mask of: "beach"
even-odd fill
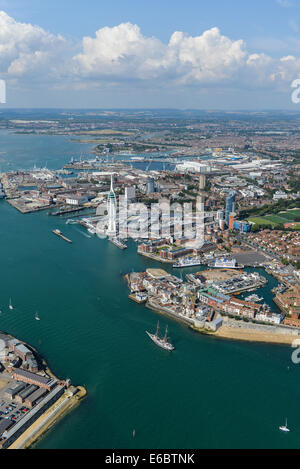
[[[291,345],[297,338],[299,333],[295,329],[295,334],[281,333],[263,331],[258,329],[259,328],[252,329],[244,327],[232,327],[227,325],[223,325],[214,335],[216,337],[242,341],[259,342],[287,345]]]

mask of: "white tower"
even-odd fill
[[[108,198],[108,226],[107,235],[110,237],[115,237],[117,233],[116,224],[116,198],[115,193],[113,187],[113,177],[111,174],[111,185],[110,192]]]

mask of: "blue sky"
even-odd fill
[[[295,108],[290,99],[290,86],[292,81],[300,76],[300,2],[296,0],[184,0],[88,0],[84,2],[77,0],[0,0],[0,8],[5,14],[0,22],[0,45],[2,49],[0,56],[0,78],[6,79],[8,92],[8,106],[127,107],[185,107],[230,109],[249,108]]]

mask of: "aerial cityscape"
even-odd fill
[[[204,13],[200,25],[178,0],[161,7],[161,17],[154,27],[150,6],[131,0],[113,2],[119,13],[108,5],[99,25],[93,16],[105,2],[92,0],[81,18],[81,4],[75,0],[71,16],[80,26],[77,32],[59,16],[71,3],[54,1],[51,14],[35,0],[14,1],[0,13],[0,243],[3,277],[0,288],[0,449],[89,449],[114,450],[112,462],[137,464],[135,450],[160,450],[167,457],[171,449],[299,449],[300,413],[298,402],[300,329],[300,97],[299,54],[294,44],[300,35],[296,20],[300,10],[295,2],[266,0],[270,9],[260,6],[262,18],[256,28],[235,29],[227,10],[220,16],[211,5],[193,3],[197,14]],[[237,7],[238,16],[253,14],[256,3]],[[121,459],[124,450],[132,450],[132,460]],[[277,31],[265,19],[269,11]],[[294,43],[287,35],[293,30]],[[222,8],[219,0],[210,3]]]

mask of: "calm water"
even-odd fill
[[[177,349],[172,355],[159,349],[145,336],[145,329],[154,330],[158,316],[141,305],[130,302],[127,288],[120,274],[132,269],[141,270],[157,264],[137,255],[133,242],[124,253],[107,241],[87,237],[85,231],[74,225],[65,225],[65,219],[50,217],[43,213],[21,215],[2,200],[0,204],[0,248],[2,277],[0,285],[0,329],[23,339],[38,348],[56,374],[63,378],[70,377],[74,383],[86,385],[88,396],[77,409],[62,421],[39,442],[38,448],[274,448],[300,448],[300,413],[299,402],[300,366],[293,365],[290,359],[291,349],[286,347],[227,341],[202,336],[171,320],[160,317],[162,327],[168,323],[170,335]],[[0,134],[1,149],[12,165],[29,166],[48,160],[48,167],[58,167],[61,153],[62,163],[76,152],[86,151],[62,138],[48,137],[8,136],[3,139]],[[52,234],[51,230],[57,227],[74,241],[71,246]],[[278,425],[283,424],[287,416],[292,433],[284,435],[278,431]],[[8,303],[10,295],[15,306],[15,311],[9,311]],[[36,310],[40,314],[41,322],[33,320]],[[136,439],[132,439],[132,430],[136,428]]]

